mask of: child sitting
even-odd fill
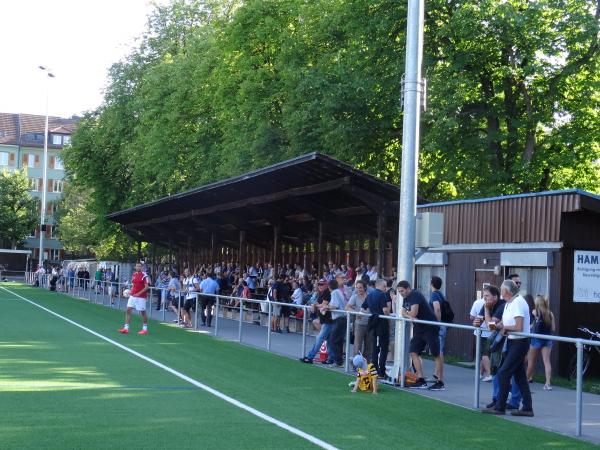
[[[375,394],[377,394],[377,383],[378,377],[377,370],[372,363],[368,364],[366,359],[360,354],[353,357],[352,362],[357,372],[357,377],[355,382],[353,382],[353,388],[351,392],[355,393],[359,389],[362,391],[371,391]]]

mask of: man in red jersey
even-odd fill
[[[149,278],[147,274],[143,272],[141,263],[137,263],[135,267],[135,271],[132,277],[132,286],[130,290],[131,294],[128,300],[125,319],[125,323],[123,328],[118,330],[122,334],[129,334],[129,325],[131,317],[131,313],[134,308],[139,311],[143,319],[143,329],[137,333],[144,335],[148,333],[147,328],[147,324],[148,320],[146,310],[146,303],[147,291],[149,287]]]

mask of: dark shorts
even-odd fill
[[[427,326],[426,329],[415,331],[410,343],[410,352],[413,353],[419,354],[423,352],[426,346],[429,346],[430,354],[435,357],[439,356],[440,352],[439,331],[439,327],[435,326]]]
[[[212,306],[215,302],[215,297],[205,296],[200,296],[199,300],[202,307],[203,308]]]
[[[189,313],[191,309],[195,306],[196,302],[196,301],[195,297],[194,299],[186,299],[183,308],[184,310]]]

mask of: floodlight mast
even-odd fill
[[[54,78],[55,76],[48,67],[39,65],[38,68],[46,73],[47,78],[46,89],[46,108],[45,121],[44,144],[44,149],[42,165],[43,169],[43,174],[42,199],[40,211],[39,243],[39,251],[38,268],[43,266],[44,262],[44,242],[46,214],[47,181],[48,142],[48,115],[49,93],[49,82],[50,78]]]
[[[397,281],[406,280],[413,285],[414,280],[417,185],[419,145],[420,116],[424,87],[424,83],[421,77],[421,69],[423,56],[424,16],[424,0],[408,0],[406,51],[405,73],[402,88],[402,95],[404,112],[403,121],[402,154],[399,219],[397,274]],[[398,321],[396,327],[394,351],[394,366],[391,374],[393,379],[400,381],[401,386],[404,387],[404,374],[409,366],[409,360],[408,345],[410,337],[410,327],[404,322]],[[403,298],[397,294],[395,305],[396,314],[400,317],[403,304]]]

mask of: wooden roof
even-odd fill
[[[392,237],[397,234],[399,188],[369,175],[333,158],[315,152],[248,173],[107,215],[107,218],[123,225],[126,231],[141,240],[182,246],[188,244],[188,239],[197,244],[209,241],[212,233],[221,243],[239,243],[239,231],[246,231],[246,241],[268,247],[273,239],[273,226],[280,226],[283,241],[298,243],[313,240],[318,234],[320,220],[324,225],[324,233],[329,241],[338,242],[350,236],[378,236],[378,215],[387,217],[383,231]]]

